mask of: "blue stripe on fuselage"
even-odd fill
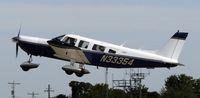
[[[120,68],[147,68],[164,67],[173,67],[177,66],[176,64],[172,64],[166,63],[159,61],[146,59],[142,58],[138,58],[129,56],[120,55],[108,53],[99,52],[91,51],[84,51],[85,55],[91,64],[94,65],[105,67]]]

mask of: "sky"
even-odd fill
[[[71,80],[89,82],[93,84],[100,83],[104,83],[105,79],[105,68],[101,68],[97,69],[97,67],[85,65],[87,69],[90,69],[91,74],[83,76],[82,78],[78,78],[74,75],[68,76],[62,71],[61,67],[69,63],[68,62],[42,57],[33,57],[35,63],[40,63],[39,68],[24,73],[18,65],[29,59],[27,55],[24,51],[20,50],[18,58],[15,57],[15,45],[11,40],[12,37],[16,36],[21,23],[22,25],[22,30],[21,34],[24,35],[46,38],[50,39],[63,34],[67,34],[71,33],[95,39],[113,43],[119,45],[126,42],[125,46],[127,47],[139,49],[148,49],[153,50],[158,49],[167,42],[170,37],[178,30],[186,32],[189,32],[189,36],[186,42],[179,60],[182,63],[186,65],[169,69],[150,69],[152,70],[142,69],[143,72],[150,72],[150,76],[149,74],[142,83],[148,87],[150,91],[157,91],[159,92],[164,85],[165,79],[171,75],[186,74],[196,78],[200,78],[200,66],[198,65],[199,59],[199,55],[198,55],[200,48],[199,44],[200,40],[199,38],[200,34],[200,9],[200,0],[168,0],[166,1],[156,0],[92,0],[25,0],[0,0],[0,45],[1,43],[0,52],[1,56],[0,57],[1,62],[0,71],[0,98],[11,98],[10,92],[11,86],[7,84],[14,80],[22,84],[16,86],[16,94],[17,98],[23,98],[32,97],[26,94],[34,91],[34,92],[41,94],[36,98],[43,98],[47,97],[47,93],[43,93],[49,83],[54,90],[56,91],[52,93],[52,97],[61,94],[70,94],[71,90],[68,84]],[[110,88],[112,85],[112,74],[114,75],[114,79],[123,79],[125,72],[130,70],[128,69],[109,69],[109,80]]]

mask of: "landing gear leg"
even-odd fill
[[[68,70],[66,70],[62,69],[64,70],[66,74],[71,75],[75,72]],[[75,63],[75,61],[74,60],[70,60],[70,66],[73,67],[74,67]]]
[[[32,56],[33,55],[30,55],[29,60],[27,62],[31,63],[33,61]]]

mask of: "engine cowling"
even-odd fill
[[[39,65],[40,64],[28,62],[25,62],[21,64],[20,67],[21,67],[23,71],[29,71],[31,69],[37,68]]]

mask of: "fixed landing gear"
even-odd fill
[[[75,73],[77,77],[81,77],[85,74],[82,73]]]
[[[29,60],[21,64],[20,67],[21,67],[23,71],[29,71],[31,69],[37,68],[39,65],[40,64],[32,63],[32,55],[30,55]]]
[[[77,67],[76,68],[75,63],[76,62],[72,61],[71,60],[70,65],[66,65],[61,68],[65,71],[66,74],[71,75],[74,73],[75,73],[77,77],[81,77],[85,74],[89,74],[90,72],[86,69],[85,69],[83,64],[79,64],[79,67]]]
[[[69,75],[71,75],[75,72],[68,70],[66,70],[65,73]],[[64,69],[63,68],[63,70],[64,70]]]

